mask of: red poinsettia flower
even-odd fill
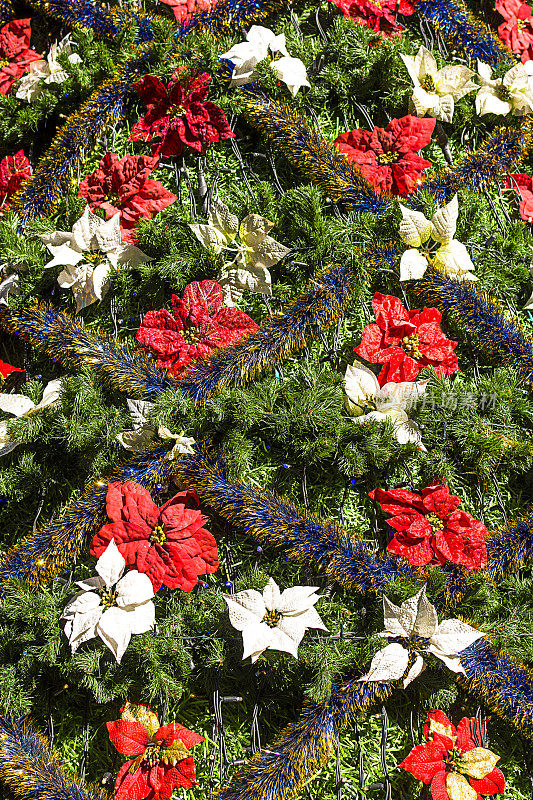
[[[92,540],[90,554],[100,557],[113,539],[127,564],[134,565],[139,572],[146,573],[152,582],[155,592],[163,585],[173,589],[178,588],[190,592],[198,582],[198,575],[215,572],[219,565],[216,541],[210,532],[201,526],[209,519],[195,508],[188,507],[199,500],[193,492],[180,492],[158,509],[147,490],[135,482],[109,483],[106,500],[106,511],[112,523],[104,525]]]
[[[28,71],[31,63],[43,57],[29,48],[31,35],[30,18],[11,21],[0,29],[0,95],[10,94],[13,83]]]
[[[387,547],[389,551],[406,558],[412,565],[443,564],[449,562],[462,565],[471,570],[485,567],[487,563],[485,538],[487,530],[483,523],[457,507],[461,501],[460,497],[449,494],[447,482],[428,486],[419,494],[402,489],[384,490],[376,488],[368,495],[377,502],[386,513],[394,515],[386,520],[395,531],[395,535]]]
[[[148,111],[133,127],[130,136],[130,140],[151,141],[153,155],[174,156],[182,154],[184,144],[201,154],[205,153],[210,143],[234,137],[233,133],[223,111],[212,102],[205,99],[208,93],[212,77],[206,73],[198,73],[195,77],[187,76],[183,68],[179,68],[173,74],[167,90],[161,81],[153,75],[147,75],[134,85],[141,99],[146,103]]]
[[[447,339],[440,327],[441,315],[436,308],[428,308],[408,311],[397,297],[375,293],[372,304],[377,324],[368,324],[364,329],[361,344],[354,349],[356,353],[372,363],[381,363],[383,366],[378,377],[380,387],[389,382],[413,381],[424,366],[432,366],[439,376],[452,374],[458,370],[457,358],[453,351],[458,342]]]
[[[119,211],[122,237],[122,241],[133,243],[135,236],[135,229],[141,219],[149,219],[157,213],[176,201],[176,196],[164,188],[161,182],[148,177],[159,161],[159,157],[125,155],[122,159],[109,151],[100,162],[98,168],[84,179],[79,187],[78,196],[86,198],[91,210],[98,208],[104,209],[108,220]]]
[[[397,13],[407,16],[413,14],[415,10],[415,3],[410,0],[365,0],[332,0],[343,12],[345,17],[350,17],[356,22],[363,25],[388,38],[394,38],[402,35],[404,29],[397,22]]]
[[[188,753],[191,748],[206,739],[175,722],[160,727],[157,715],[146,705],[128,703],[123,707],[120,720],[107,723],[110,740],[121,754],[135,757],[123,765],[119,771],[115,784],[115,800],[170,800],[174,788],[181,787],[187,789],[195,785],[195,766],[193,758]]]
[[[431,162],[420,157],[416,151],[429,144],[436,122],[434,118],[419,118],[408,115],[401,118],[392,120],[385,129],[376,126],[372,132],[362,129],[358,129],[341,134],[333,142],[346,155],[349,160],[357,165],[369,183],[373,185],[378,193],[385,191],[395,195],[404,196],[416,190],[426,168],[431,167]]]
[[[188,22],[193,14],[203,11],[210,11],[216,4],[216,0],[213,1],[209,0],[162,0],[162,2],[171,7],[178,25]]]
[[[483,796],[489,796],[504,793],[505,783],[504,775],[494,766],[500,757],[491,751],[476,744],[473,737],[482,742],[481,734],[485,728],[485,721],[480,725],[475,718],[464,717],[456,728],[441,710],[432,710],[429,714],[423,730],[426,743],[414,747],[410,754],[398,765],[426,784],[431,784],[431,800],[483,800]]]
[[[518,191],[520,195],[519,213],[524,222],[533,223],[533,181],[531,176],[523,173],[515,173],[510,175],[506,180],[506,189],[514,189]]]
[[[533,11],[531,7],[520,0],[505,0],[495,3],[495,10],[503,16],[505,20],[498,28],[498,33],[500,37],[513,53],[520,56],[523,63],[533,58]]]
[[[30,164],[22,149],[13,155],[4,157],[0,161],[0,214],[9,210],[9,201],[27,178],[31,177],[32,173]]]
[[[24,370],[12,366],[0,360],[0,377],[4,382],[10,374],[14,372],[23,372]]]
[[[171,375],[181,375],[187,366],[196,360],[207,358],[215,348],[235,344],[243,339],[247,334],[258,329],[256,323],[242,311],[236,308],[223,307],[223,295],[221,286],[213,280],[205,280],[200,282],[192,282],[185,288],[182,299],[173,294],[172,298],[173,316],[166,310],[150,311],[144,317],[136,335],[138,341],[149,348],[157,357],[157,365],[168,370]]]

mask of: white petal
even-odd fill
[[[250,589],[232,595],[222,594],[222,596],[228,605],[229,613],[229,618],[232,626],[238,630],[242,631],[248,626],[256,624],[262,620],[267,610],[262,596],[258,591]]]
[[[269,44],[269,50],[273,53],[281,52],[283,56],[289,56],[286,46],[285,34],[282,33],[274,37]]]
[[[247,42],[242,42],[235,45],[226,52],[221,54],[220,57],[229,60],[234,64],[236,68],[241,68],[246,62],[252,69],[261,60],[266,57],[268,49],[264,48],[264,55],[261,56],[261,51],[253,43]]]
[[[154,403],[147,401],[127,398],[127,404],[133,424],[134,431],[143,426],[147,421],[147,416],[152,409],[153,409]]]
[[[306,69],[304,64],[300,59],[286,56],[278,60],[272,62],[271,66],[278,79],[286,83],[293,98],[302,86],[310,86],[307,77]]]
[[[441,245],[437,251],[434,258],[434,264],[448,276],[453,277],[457,275],[465,274],[476,269],[464,244],[456,240],[452,240],[446,244]]]
[[[120,214],[118,212],[109,219],[105,221],[98,217],[98,224],[93,220],[94,232],[94,242],[96,245],[95,249],[99,249],[106,254],[119,249],[121,245]]]
[[[239,222],[237,216],[231,213],[226,205],[219,199],[213,199],[210,206],[209,215],[209,225],[216,228],[223,237],[226,244],[232,241],[239,231]]]
[[[447,95],[440,97],[440,102],[437,114],[432,112],[431,116],[435,116],[438,120],[450,123],[452,122],[454,111],[454,100],[452,95]]]
[[[450,670],[456,673],[465,674],[465,670],[461,664],[459,656],[449,656],[442,653],[438,650],[430,647],[427,651],[431,653],[441,660]]]
[[[280,601],[281,594],[278,586],[272,577],[269,580],[263,590],[262,598],[265,606],[268,611],[278,610],[278,605]]]
[[[77,616],[86,614],[100,607],[101,599],[97,593],[90,591],[80,591],[68,602],[63,611],[62,618],[68,619]]]
[[[272,30],[263,26],[253,25],[245,36],[248,42],[254,46],[260,60],[266,57],[269,46],[278,39]]]
[[[105,583],[103,579],[99,576],[94,576],[94,577],[83,579],[85,580],[76,581],[76,585],[80,587],[86,591],[99,590],[105,588]]]
[[[129,613],[123,609],[113,606],[105,611],[96,626],[96,632],[115,657],[117,662],[120,663],[124,653],[131,639],[131,631],[128,619]]]
[[[434,240],[442,244],[446,244],[453,239],[456,229],[459,210],[457,193],[450,202],[435,212],[432,217],[431,236]]]
[[[113,538],[106,549],[99,558],[96,564],[96,571],[104,581],[107,588],[114,585],[120,578],[125,568],[126,564],[125,560],[119,551]]]
[[[73,247],[68,242],[57,246],[48,245],[48,249],[53,256],[54,256],[52,260],[45,264],[45,268],[51,268],[57,266],[70,266],[74,267],[83,259],[83,251]]]
[[[404,689],[414,680],[419,676],[422,671],[424,664],[423,658],[419,655],[417,655],[414,663],[407,674],[403,682]]]
[[[110,285],[109,278],[110,266],[108,262],[103,262],[94,268],[92,277],[93,285],[93,290],[96,297],[101,300],[108,290]]]
[[[154,602],[150,601],[136,606],[127,610],[128,615],[127,619],[130,628],[131,634],[142,634],[152,629],[155,624],[155,607]]]
[[[213,226],[201,224],[191,224],[189,227],[203,246],[207,249],[211,249],[216,253],[220,253],[224,247],[228,244],[228,240],[224,233]]]
[[[315,593],[319,587],[305,586],[296,586],[284,590],[279,598],[275,608],[284,615],[299,615],[313,607],[321,596]]]
[[[418,280],[422,278],[426,271],[428,266],[428,259],[416,249],[409,249],[403,253],[400,262],[400,281],[413,280]]]
[[[61,383],[61,379],[56,379],[49,382],[44,389],[42,398],[35,408],[36,410],[56,404],[60,397]]]
[[[492,71],[491,67],[487,64],[478,60],[477,62],[478,70],[478,74],[482,81],[482,82],[486,81],[490,81],[492,76]]]
[[[19,276],[15,273],[13,273],[0,282],[0,304],[4,304],[7,305],[10,293],[14,296],[18,295],[20,293],[19,286]]]
[[[420,58],[415,57],[401,53],[399,54],[402,59],[414,84],[419,86],[419,81],[420,73],[419,75]]]
[[[482,87],[477,94],[476,99],[476,113],[480,116],[490,113],[498,115],[506,115],[511,111],[512,107],[511,103],[500,99],[493,88],[489,87]]]
[[[360,414],[368,400],[374,398],[380,391],[379,383],[376,376],[368,367],[357,361],[352,365],[348,365],[345,372],[343,384],[345,392],[349,401],[354,407],[354,413],[360,408]]]
[[[302,637],[305,632],[295,626],[291,627],[292,636],[289,636],[279,625],[271,629],[271,635],[268,649],[275,650],[288,653],[297,659],[298,657],[298,647]]]
[[[79,252],[86,251],[90,249],[94,232],[102,221],[101,218],[93,214],[90,210],[89,206],[87,205],[82,216],[74,224],[72,228],[71,242]]]
[[[388,645],[383,649],[376,653],[372,660],[369,672],[363,676],[357,681],[382,682],[397,680],[403,676],[407,667],[409,660],[409,652],[399,644],[395,643]]]
[[[447,65],[436,74],[435,81],[437,91],[441,96],[450,95],[456,100],[460,99],[471,91],[479,87],[469,79],[474,76],[475,72],[461,65]]]
[[[0,422],[0,456],[6,455],[14,450],[18,446],[19,442],[11,438],[7,431],[7,426],[6,422]]]
[[[133,244],[121,244],[113,250],[109,251],[107,255],[110,263],[115,267],[119,267],[123,266],[134,269],[140,264],[153,260],[152,257],[150,257]]]
[[[222,287],[225,294],[229,294],[230,300],[237,301],[241,297],[244,290],[270,295],[272,294],[272,281],[270,273],[267,269],[260,269],[256,268],[251,265],[250,269],[245,267],[241,268],[228,268],[225,267],[219,282]],[[226,301],[224,305],[229,305]]]
[[[272,639],[271,634],[272,629],[265,623],[259,621],[256,617],[255,620],[242,628],[243,648],[242,660],[246,659],[248,656],[252,656],[252,661],[255,661],[263,651],[267,649]]]
[[[418,74],[421,79],[427,75],[434,77],[438,74],[438,66],[435,58],[431,52],[425,46],[421,46],[417,54],[416,58],[418,65]]]
[[[92,611],[84,615],[77,615],[73,618],[67,620],[64,630],[68,638],[72,654],[75,653],[80,645],[96,636],[96,627],[104,609],[100,608]]]
[[[141,452],[148,448],[154,439],[155,433],[155,428],[149,423],[147,423],[136,430],[124,431],[116,436],[117,441],[126,449],[135,452]]]
[[[116,605],[123,608],[128,608],[145,603],[153,598],[154,594],[153,586],[151,580],[145,573],[141,573],[136,570],[129,570],[118,582],[116,586]]]
[[[441,653],[448,655],[453,655],[457,654],[468,647],[477,640],[484,637],[484,633],[475,629],[467,624],[457,619],[449,619],[442,622],[432,636],[429,650],[432,647],[438,648]]]
[[[399,228],[399,233],[402,240],[411,247],[417,248],[429,239],[432,228],[432,224],[422,213],[409,208],[400,203],[400,209],[402,213],[402,218]]]
[[[253,266],[255,270],[268,268],[276,264],[290,252],[289,248],[267,235],[253,250],[247,252],[247,261]]]
[[[423,117],[428,113],[433,117],[437,116],[440,111],[440,98],[438,94],[426,92],[423,88],[418,86],[414,88],[410,101],[417,117]]]
[[[275,224],[258,214],[253,213],[246,216],[239,225],[239,235],[241,240],[250,248],[256,248],[265,238]]]
[[[385,633],[394,636],[399,636],[403,637],[409,635],[409,631],[404,628],[400,621],[401,611],[400,607],[394,604],[383,594],[383,608],[385,629]]]
[[[398,405],[404,409],[410,408],[419,398],[423,396],[427,388],[428,380],[414,382],[400,382],[396,383],[390,382],[383,385],[376,397],[376,409],[380,411],[386,411],[389,406],[394,405]]]
[[[12,414],[17,417],[20,417],[35,409],[35,405],[27,396],[16,394],[0,394],[0,410]]]
[[[404,629],[411,635],[415,635],[429,637],[434,633],[437,628],[438,622],[438,617],[434,607],[427,598],[425,592],[425,586],[423,586],[416,595],[412,596],[402,603],[400,613],[400,621]]]

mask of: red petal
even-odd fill
[[[503,774],[498,768],[494,768],[492,772],[483,779],[476,779],[469,777],[468,779],[472,787],[481,795],[486,795],[490,796],[504,793],[505,785],[505,779]]]
[[[141,723],[128,720],[119,720],[106,723],[110,739],[116,748],[121,754],[136,757],[144,753],[150,737],[148,731]]]
[[[431,782],[431,794],[432,800],[450,800],[446,786],[446,777],[448,773],[443,770],[437,773]]]
[[[223,307],[223,294],[221,286],[215,280],[204,280],[200,282],[195,281],[188,284],[183,293],[183,301],[189,314],[197,304],[203,303],[207,308],[210,317],[212,316]]]
[[[106,500],[106,508],[109,518],[114,522],[122,522],[130,524],[136,529],[133,533],[134,537],[138,538],[138,529],[144,530],[148,536],[159,520],[159,510],[146,489],[133,481],[128,481],[124,483],[113,483],[109,484]]]
[[[129,761],[120,768],[115,784],[115,800],[141,800],[147,797],[149,792],[149,788],[144,773],[139,769],[132,774],[128,772],[133,761]]]
[[[443,758],[446,753],[446,749],[440,744],[436,742],[429,742],[415,747],[403,761],[398,766],[408,771],[416,778],[427,784],[440,772],[444,771],[445,767]]]
[[[164,747],[168,747],[173,742],[178,739],[182,741],[185,746],[190,749],[206,739],[176,722],[173,722],[160,728],[156,735],[157,741],[162,743]]]

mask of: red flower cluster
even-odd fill
[[[402,35],[403,29],[397,22],[397,13],[407,16],[413,14],[415,10],[415,4],[410,0],[365,0],[332,0],[343,12],[345,17],[350,17],[356,22],[363,25],[387,38],[394,38]]]
[[[30,24],[31,20],[27,18],[13,21],[0,28],[0,95],[10,95],[13,83],[28,71],[31,63],[43,57],[30,49],[31,29]]]
[[[463,717],[456,728],[441,710],[431,710],[422,731],[427,743],[416,746],[399,766],[410,773],[425,784],[431,784],[431,796],[433,800],[446,800],[458,798],[473,798],[475,793],[476,800],[482,800],[482,796],[490,796],[504,793],[505,779],[500,770],[493,765],[500,758],[485,748],[477,746],[474,740],[475,735],[480,742],[485,731],[485,721],[477,722],[475,718]]]
[[[506,189],[517,189],[520,195],[519,213],[524,222],[533,223],[533,180],[531,176],[523,173],[516,173],[510,175],[506,180]]]
[[[165,189],[161,182],[148,178],[160,159],[156,157],[127,155],[120,159],[115,153],[107,152],[95,171],[86,176],[79,187],[78,196],[86,198],[92,212],[98,208],[104,209],[108,220],[119,211],[122,237],[122,241],[132,243],[135,237],[135,228],[141,219],[149,219],[157,213],[176,201],[176,195]]]
[[[148,491],[137,483],[129,482],[109,484],[106,500],[107,513],[112,522],[104,526],[93,538],[90,553],[99,558],[113,539],[127,564],[134,565],[139,572],[147,573],[156,592],[163,584],[171,589],[180,588],[185,591],[191,591],[198,582],[198,575],[215,572],[219,565],[216,541],[210,532],[202,527],[208,519],[196,509],[187,507],[190,502],[199,500],[193,492],[180,492],[158,509]]]
[[[173,294],[172,298],[173,316],[167,310],[150,311],[144,317],[136,335],[138,341],[150,349],[157,357],[157,365],[168,370],[171,375],[181,375],[187,366],[196,360],[207,358],[215,348],[235,344],[243,339],[247,333],[257,331],[257,324],[240,309],[223,307],[223,295],[221,286],[213,280],[206,280],[199,282],[192,282],[185,288],[182,299]]]
[[[439,376],[452,374],[458,370],[457,356],[452,352],[458,343],[446,338],[440,327],[441,315],[437,309],[427,307],[421,312],[417,310],[408,311],[397,297],[375,293],[372,304],[377,324],[368,324],[364,329],[361,343],[354,351],[371,363],[381,363],[383,366],[378,377],[380,386],[388,382],[413,381],[424,366],[432,366]]]
[[[193,77],[185,75],[184,68],[179,68],[173,74],[167,89],[159,79],[152,75],[146,75],[133,86],[147,106],[147,113],[133,126],[129,140],[152,142],[152,155],[174,156],[182,154],[185,144],[201,154],[205,153],[210,143],[235,137],[221,108],[206,99],[211,81],[211,76],[206,73],[199,73]]]
[[[485,537],[487,530],[483,523],[458,508],[462,498],[449,494],[447,482],[443,484],[434,484],[423,489],[421,495],[403,489],[383,490],[377,487],[368,495],[377,502],[386,513],[394,515],[386,521],[396,532],[387,549],[391,552],[404,557],[414,566],[423,566],[429,564],[443,564],[449,562],[462,565],[471,570],[485,567],[487,563]]]
[[[121,754],[134,757],[122,766],[118,773],[115,785],[115,800],[170,800],[174,788],[179,787],[189,789],[195,785],[195,766],[193,758],[187,753],[191,748],[205,739],[176,722],[160,727],[157,716],[148,706],[127,703],[121,711],[121,719],[107,723],[110,740]]]
[[[211,0],[162,0],[162,2],[171,7],[175,17],[176,22],[178,26],[188,22],[192,15],[196,12],[211,10],[216,4],[216,0],[212,3]]]
[[[30,164],[22,149],[11,156],[6,156],[0,160],[0,214],[8,211],[10,206],[9,201],[27,178],[31,177],[32,173]]]
[[[495,5],[495,10],[503,16],[505,21],[498,28],[498,33],[500,37],[513,53],[520,56],[522,63],[533,59],[533,25],[532,8],[519,0],[499,0]]]
[[[370,132],[361,128],[341,134],[334,142],[350,161],[357,165],[368,182],[372,184],[378,193],[388,192],[394,195],[404,196],[416,190],[426,168],[431,167],[431,162],[420,157],[416,151],[429,144],[436,122],[433,118],[419,118],[408,115],[401,118],[392,120],[385,129],[376,127]]]

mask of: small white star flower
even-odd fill
[[[54,258],[44,266],[48,268],[59,266],[66,267],[58,276],[59,286],[72,289],[76,300],[77,312],[103,298],[109,287],[108,277],[111,266],[115,268],[122,266],[133,268],[151,259],[134,245],[121,243],[120,214],[116,214],[108,220],[104,220],[90,211],[87,205],[84,214],[74,224],[71,232],[59,231],[39,236]]]
[[[439,70],[437,63],[432,53],[426,48],[421,46],[416,56],[411,56],[400,54],[414,85],[411,101],[412,107],[416,116],[421,117],[428,115],[442,121],[451,122],[453,117],[455,101],[478,88],[476,84],[470,80],[475,73],[471,70],[461,65],[448,65]]]
[[[384,595],[383,600],[385,631],[378,635],[390,638],[400,638],[406,640],[406,646],[396,643],[388,645],[374,656],[368,673],[357,680],[382,682],[393,681],[403,678],[404,688],[422,672],[424,660],[420,652],[433,655],[439,659],[454,673],[466,674],[460,662],[460,653],[476,641],[486,635],[457,619],[446,620],[439,624],[436,610],[425,595],[425,585],[418,593],[407,600],[399,607],[395,605]],[[405,675],[409,660],[410,649],[417,653],[415,660],[407,675]]]
[[[292,95],[295,96],[299,88],[310,85],[307,79],[306,67],[301,60],[290,56],[286,49],[285,35],[281,34],[277,36],[268,28],[261,26],[252,26],[246,37],[246,41],[233,46],[230,50],[219,57],[230,60],[234,66],[230,85],[235,86],[242,85],[252,82],[256,76],[255,67],[267,57],[269,53],[282,53],[282,58],[271,61],[271,66],[278,78],[286,83]]]
[[[62,617],[66,622],[64,630],[74,655],[80,645],[93,638],[100,637],[120,664],[132,635],[146,632],[155,626],[155,607],[152,601],[154,594],[152,584],[147,575],[132,569],[123,576],[126,564],[113,539],[98,560],[96,566],[97,576],[76,583],[82,589],[70,601],[65,608]]]
[[[492,71],[489,65],[478,60],[478,75],[481,82],[481,86],[476,97],[476,111],[479,116],[489,113],[504,115],[511,113],[515,116],[523,116],[533,112],[533,89],[530,85],[530,77],[529,70],[521,63],[516,64],[500,79],[492,79]]]
[[[262,593],[252,589],[243,591],[232,595],[222,595],[228,605],[230,621],[233,627],[242,632],[243,642],[243,660],[250,656],[253,664],[266,649],[284,651],[298,658],[298,647],[308,627],[328,630],[313,606],[321,596],[316,594],[318,587],[302,586],[292,587],[281,592],[275,581],[270,578]]]
[[[410,442],[416,443],[421,451],[427,452],[421,440],[421,432],[417,424],[410,420],[406,412],[425,392],[428,381],[387,383],[381,388],[374,372],[356,360],[353,365],[347,365],[344,379],[345,403],[346,409],[355,422],[364,424],[369,421],[383,422],[388,419],[393,423],[395,439],[402,444]]]
[[[458,281],[478,281],[472,273],[475,267],[464,244],[454,239],[458,216],[458,199],[456,194],[449,203],[436,211],[431,220],[427,220],[422,213],[411,209],[400,203],[402,218],[399,229],[400,238],[412,248],[403,253],[400,262],[400,281],[417,280],[423,277],[431,260],[445,275]],[[441,245],[432,256],[427,244],[430,239]],[[423,252],[418,251],[422,245],[426,245]]]
[[[44,408],[57,405],[60,397],[61,379],[56,379],[48,383],[44,389],[42,399],[38,404],[34,404],[32,400],[24,395],[16,394],[0,394],[0,410],[12,414],[17,417],[25,417]],[[18,446],[19,442],[12,439],[8,431],[6,422],[0,422],[0,456],[5,455],[12,451]]]
[[[217,199],[212,202],[207,224],[194,224],[189,226],[203,246],[218,253],[225,249],[233,250],[234,256],[233,261],[224,263],[221,277],[219,281],[224,293],[224,304],[231,307],[240,299],[245,289],[258,293],[271,294],[271,276],[268,268],[279,262],[290,250],[267,234],[274,224],[258,214],[248,214],[239,225],[239,219],[230,212],[226,205]]]

